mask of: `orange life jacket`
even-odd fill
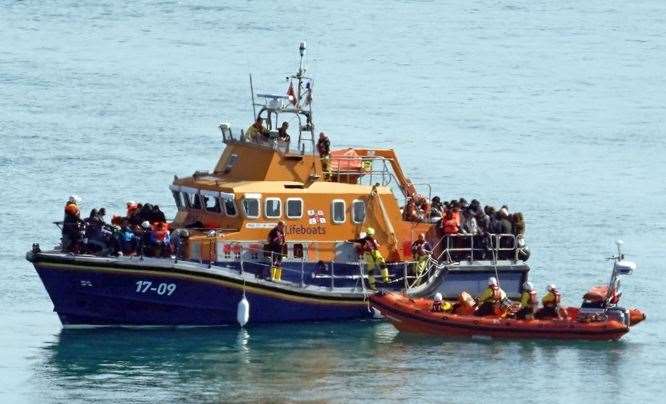
[[[457,234],[459,231],[459,226],[458,219],[454,216],[449,218],[445,218],[443,222],[443,229],[445,234]]]

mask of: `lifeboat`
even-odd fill
[[[390,148],[357,147],[321,152],[317,144],[327,138],[313,122],[313,79],[305,75],[304,61],[305,43],[299,45],[299,69],[289,77],[287,94],[255,93],[250,80],[253,122],[245,131],[223,121],[219,126],[223,150],[213,167],[184,176],[174,176],[169,188],[176,214],[168,219],[164,212],[153,214],[147,203],[127,202],[127,215],[114,217],[111,226],[98,218],[89,223],[77,216],[78,204],[59,225],[63,238],[58,246],[42,249],[37,242],[27,254],[50,298],[63,326],[212,326],[238,324],[242,326],[273,322],[332,321],[372,318],[366,299],[379,288],[423,296],[439,293],[450,299],[464,289],[477,294],[488,276],[501,275],[503,289],[514,298],[530,273],[522,234],[443,234],[439,223],[444,206],[428,184],[414,184],[401,166],[397,152]],[[423,234],[432,248],[415,262],[411,246]],[[371,227],[376,241],[376,254],[366,256],[359,247]],[[283,235],[281,246],[271,246],[267,236],[280,224]],[[455,199],[451,210],[463,208],[468,202]],[[414,215],[403,214],[407,205],[418,205]],[[437,200],[435,209],[427,202]]]
[[[567,307],[562,309],[563,318],[525,320],[510,318],[510,309],[505,310],[502,314],[482,317],[474,315],[469,302],[469,294],[462,293],[457,304],[447,306],[454,308],[448,312],[434,311],[433,298],[414,298],[401,293],[392,292],[380,293],[370,297],[371,305],[395,326],[400,331],[421,333],[453,337],[487,337],[509,339],[591,340],[615,341],[628,333],[631,327],[646,319],[646,314],[637,308],[627,309],[616,306],[619,299],[619,275],[630,273],[636,265],[623,260],[621,253],[616,259],[610,284],[606,287],[595,287],[585,294],[581,308]]]
[[[628,332],[630,327],[645,319],[645,315],[638,309],[631,309],[626,321],[620,321],[624,312],[617,310],[617,316],[598,317],[594,319],[581,316],[580,308],[566,307],[567,318],[547,320],[520,320],[496,316],[480,317],[472,315],[432,312],[433,299],[424,298],[412,298],[396,292],[383,293],[370,296],[371,305],[376,309],[400,331],[421,333],[455,337],[475,337],[483,336],[496,338],[517,339],[599,340],[618,340]]]

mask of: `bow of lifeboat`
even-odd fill
[[[435,312],[431,310],[433,300],[424,298],[411,298],[399,293],[390,292],[370,296],[371,305],[376,309],[400,331],[421,333],[453,337],[488,337],[510,339],[547,339],[570,340],[618,340],[629,331],[629,325],[610,316],[592,321],[579,321],[578,308],[567,308],[568,319],[530,320],[522,320],[499,317],[481,317],[469,315]],[[645,315],[638,309],[629,310],[631,326],[645,319]]]

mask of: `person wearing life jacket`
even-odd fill
[[[499,287],[496,277],[490,277],[488,280],[488,286],[477,299],[477,308],[474,314],[478,316],[495,315],[500,315],[500,308],[501,304],[507,297],[506,293]]]
[[[320,132],[318,141],[316,146],[320,159],[325,180],[326,179],[330,179],[331,171],[330,144],[330,140],[324,132]]]
[[[542,299],[543,307],[537,311],[536,316],[537,318],[544,319],[553,318],[562,319],[561,311],[560,307],[561,295],[555,284],[550,284],[546,288],[547,292]]]
[[[150,234],[150,242],[151,246],[154,250],[156,256],[167,257],[171,256],[171,244],[170,235],[167,224],[164,222],[156,222],[152,227]]]
[[[432,252],[432,248],[430,244],[426,239],[424,233],[420,233],[417,239],[412,243],[411,250],[414,261],[414,273],[417,278],[417,282],[414,284],[419,284],[419,278],[424,271],[427,267],[428,260]]]
[[[257,116],[254,123],[251,124],[247,129],[244,134],[244,140],[247,142],[254,142],[261,143],[268,138],[269,130],[263,126],[263,120],[261,117]]]
[[[81,252],[83,236],[84,223],[80,216],[80,210],[75,200],[70,199],[65,206],[64,213],[64,217],[62,229],[62,247],[63,251],[77,254]]]
[[[433,298],[433,302],[431,310],[433,312],[450,312],[453,310],[453,306],[451,303],[444,301],[441,293],[437,292],[434,296]]]
[[[139,241],[137,237],[129,226],[126,220],[122,225],[121,229],[119,233],[118,241],[119,247],[121,253],[126,256],[135,255],[137,251]]]
[[[376,283],[374,275],[375,269],[378,269],[384,283],[389,283],[389,273],[384,259],[379,249],[379,243],[374,239],[375,231],[371,226],[366,229],[366,236],[362,238],[350,240],[350,242],[359,244],[362,255],[366,265],[368,280],[369,285],[371,289],[376,290]]]
[[[267,248],[271,253],[271,268],[270,275],[272,281],[280,282],[282,278],[282,261],[284,249],[286,245],[286,241],[284,229],[285,225],[284,221],[280,220],[274,228],[269,233],[267,237],[268,244]]]
[[[517,319],[526,319],[530,320],[533,319],[539,304],[537,294],[531,282],[525,282],[523,285],[523,290],[521,294],[520,301],[520,308],[516,314]]]
[[[139,250],[140,254],[145,255],[150,257],[154,255],[154,250],[151,244],[151,227],[150,222],[146,221],[141,222],[140,230],[138,230],[139,246]]]
[[[459,216],[456,216],[452,208],[448,208],[450,209],[446,209],[445,214],[442,220],[442,228],[445,235],[451,235],[459,233],[460,227]]]

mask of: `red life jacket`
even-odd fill
[[[373,237],[369,236],[366,236],[361,246],[363,252],[372,252],[378,249],[378,246],[376,242]]]

